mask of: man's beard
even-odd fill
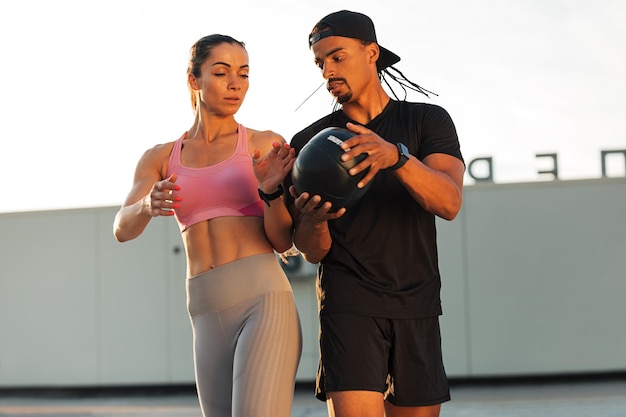
[[[351,90],[348,91],[348,92],[342,95],[336,97],[336,101],[340,104],[343,104],[347,102],[352,98],[353,94]]]

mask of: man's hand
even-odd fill
[[[335,212],[329,213],[332,207],[332,203],[328,201],[322,202],[322,197],[318,195],[311,195],[307,192],[298,195],[293,185],[289,189],[290,195],[295,198],[294,205],[295,207],[304,218],[313,223],[319,223],[339,218],[346,212],[346,208],[340,208]]]
[[[371,130],[359,125],[351,123],[347,123],[346,127],[358,135],[344,141],[341,148],[346,152],[342,156],[342,161],[348,161],[363,153],[367,154],[367,157],[349,171],[350,175],[355,175],[369,167],[369,171],[357,185],[357,187],[362,188],[372,180],[378,171],[389,167],[395,164],[398,160],[398,152],[396,146],[382,138]]]

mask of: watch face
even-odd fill
[[[402,143],[398,143],[398,147],[401,155],[406,157],[408,158],[410,154],[408,148]]]

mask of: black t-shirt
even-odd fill
[[[414,200],[392,172],[383,170],[378,172],[364,197],[340,218],[328,222],[333,244],[329,252],[322,260],[318,269],[317,286],[321,314],[326,312],[355,314],[391,318],[419,318],[441,315],[440,289],[441,285],[436,240],[435,216],[424,209]],[[444,153],[463,160],[455,127],[447,111],[436,105],[391,100],[384,110],[366,126],[391,143],[403,142],[420,161],[432,153]],[[318,132],[327,127],[344,127],[350,120],[341,109],[317,121],[294,136],[290,144],[298,151]],[[287,186],[292,185],[289,174],[286,179]]]

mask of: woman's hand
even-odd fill
[[[259,184],[259,188],[266,193],[270,193],[276,190],[283,181],[285,177],[291,170],[295,161],[295,149],[291,148],[289,144],[276,141],[272,143],[272,148],[262,158],[259,150],[255,148],[252,159],[254,172]]]
[[[161,181],[156,182],[152,187],[151,191],[144,199],[144,204],[145,208],[151,217],[162,216],[170,216],[174,215],[174,209],[179,208],[182,197],[173,194],[181,189],[175,182],[177,178],[176,174],[172,174],[171,176]]]

